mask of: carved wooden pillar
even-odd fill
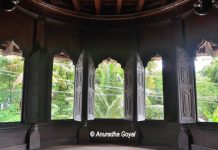
[[[74,120],[78,121],[82,121],[93,120],[94,118],[94,100],[95,76],[95,68],[94,63],[91,57],[87,52],[83,51],[78,60],[76,66],[75,86],[75,96],[74,115]]]
[[[95,84],[95,68],[94,63],[91,57],[87,52],[83,51],[79,58],[76,66],[75,95],[74,119],[77,121],[81,121],[82,125],[79,131],[79,143],[81,143],[85,144],[89,142],[89,136],[87,122],[89,120],[93,120],[94,118],[94,92]]]
[[[76,67],[75,80],[75,91],[74,98],[75,96],[74,105],[74,120],[79,121],[83,120],[82,119],[82,102],[83,94],[82,96],[83,86],[83,78],[84,62],[84,53],[83,51],[77,61]]]
[[[179,149],[184,150],[190,150],[191,146],[191,136],[190,132],[188,128],[189,127],[184,124],[196,123],[196,108],[194,82],[193,64],[192,60],[189,55],[183,48],[179,47],[177,47],[177,74],[178,94],[178,113],[179,117],[178,120],[180,124],[181,128],[178,139],[179,147]]]
[[[88,77],[87,75],[88,79],[88,98],[87,96],[88,101],[87,110],[88,108],[87,115],[87,120],[94,120],[94,105],[95,89],[95,66],[93,60],[89,54],[88,57]]]
[[[140,57],[138,54],[135,54],[131,56],[128,61],[125,68],[125,116],[126,120],[137,121],[141,121],[145,120],[145,90],[144,85],[145,87],[144,80],[144,67]]]
[[[179,122],[180,124],[195,123],[196,121],[196,108],[195,95],[194,82],[193,65],[192,61],[190,57],[186,51],[182,48],[181,47],[177,47],[177,74],[178,90],[179,118]]]
[[[137,105],[134,106],[137,106],[136,111],[137,109],[136,115],[137,113],[137,121],[144,121],[145,119],[145,72],[143,64],[141,59],[139,55],[137,53],[136,58],[136,72],[135,81],[136,85],[135,85],[137,101]]]
[[[125,81],[124,79],[125,89],[125,102],[124,100],[125,106],[125,119],[128,120],[133,121],[134,107],[133,108],[134,100],[134,56],[131,56],[128,61],[124,70],[125,70],[124,77]]]
[[[136,123],[137,121],[141,121],[145,120],[145,98],[144,79],[144,67],[141,60],[140,56],[136,53],[132,55],[131,55],[128,61],[127,62],[125,69],[125,115],[125,119],[131,121],[132,121],[131,127],[131,131],[132,130],[137,132],[137,137],[135,142],[139,142],[140,136],[140,131]]]

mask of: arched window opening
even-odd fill
[[[17,52],[10,52],[3,50],[0,49],[1,52],[0,57],[0,108],[0,122],[20,122],[21,120],[22,100],[22,93],[23,77],[24,61],[21,55],[21,53]]]
[[[154,57],[148,62],[148,63],[145,69],[145,97],[146,115],[146,119],[155,120],[163,120],[164,118],[164,106],[163,89],[163,85],[162,66],[162,58],[158,56]]]
[[[120,118],[124,118],[124,71],[121,67],[121,65],[114,60],[110,58],[107,58],[109,59],[103,61],[98,67],[96,70],[95,87],[95,118],[116,118],[116,119]]]
[[[206,41],[198,48],[195,59],[195,68],[196,88],[197,107],[198,115],[198,121],[201,122],[218,122],[218,45],[215,45],[217,44]]]
[[[73,119],[73,114],[74,94],[74,83],[75,71],[75,67],[72,60],[66,55],[62,53],[60,54],[55,55],[53,63],[52,85],[52,97],[51,118],[52,120],[56,120]]]

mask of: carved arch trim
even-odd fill
[[[101,59],[101,62],[100,60],[98,64],[94,64],[96,65],[96,70],[100,64],[107,61],[108,62],[114,62],[118,64],[120,64],[121,67],[124,71],[125,67],[123,67],[123,66],[119,61],[119,59],[117,62],[117,59],[115,59],[109,56],[110,57],[105,58],[105,57]]]
[[[19,45],[13,40],[9,40],[4,42],[0,45],[0,51],[2,51],[3,55],[11,54],[16,53],[16,54],[21,53],[22,57],[23,56],[23,52]]]
[[[76,65],[76,62],[75,57],[74,57],[70,54],[68,54],[70,53],[64,50],[61,51],[53,52],[51,53],[53,54],[51,54],[53,58],[56,57],[65,58],[70,59],[73,63],[73,65]]]
[[[194,53],[193,57],[207,55],[207,54],[213,57],[216,56],[218,56],[218,44],[216,42],[207,40],[205,39],[203,39],[199,44],[195,50]]]
[[[163,55],[161,50],[157,50],[153,52],[146,57],[141,57],[142,60],[144,60],[143,63],[144,67],[146,67],[148,62],[150,61],[154,58],[158,56],[158,57],[162,57],[162,55]]]

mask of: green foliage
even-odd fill
[[[163,98],[163,89],[162,72],[162,68],[158,67],[162,64],[162,61],[158,60],[153,60],[148,63],[146,68],[145,69],[145,82],[146,106],[145,111],[146,109],[146,119],[157,120],[162,120],[164,119],[164,115]]]
[[[16,56],[15,55],[3,56],[0,55],[0,84],[1,82],[0,89],[0,122],[17,122],[21,121],[21,104],[22,90],[23,70],[23,62],[22,57]]]
[[[124,72],[120,65],[117,62],[113,61],[103,61],[98,67],[96,70],[95,97],[95,117],[98,118],[123,118],[124,116],[124,109],[123,104],[124,96],[123,98],[124,92]]]
[[[62,59],[54,57],[53,69],[52,88],[52,103],[51,118],[52,120],[69,119],[73,119],[73,111],[74,91],[74,82],[75,68],[72,61],[68,59]]]
[[[214,59],[209,66],[205,67],[202,71],[201,73],[203,77],[204,76],[209,78],[210,82],[214,83],[218,83],[218,58],[214,58]]]
[[[218,60],[217,58],[213,58],[212,62],[208,65],[206,66],[200,71],[196,73],[196,81],[197,95],[198,115],[199,121],[214,122],[218,122]]]

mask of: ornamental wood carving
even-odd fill
[[[218,56],[218,44],[214,42],[210,42],[206,40],[205,40],[198,46],[197,50],[196,55],[203,56],[206,54],[207,55],[214,56],[212,57]]]
[[[141,121],[145,120],[145,77],[144,68],[143,64],[139,55],[137,53],[136,59],[137,71],[136,69],[137,79],[136,77],[137,83],[136,81],[137,85],[137,121]]]
[[[128,61],[125,68],[125,72],[124,76],[125,80],[124,83],[125,81],[125,103],[124,101],[125,105],[125,119],[128,120],[133,120],[133,109],[134,109],[133,107],[134,103],[133,104],[134,98],[134,58],[135,57],[131,56]]]
[[[182,123],[195,123],[196,121],[196,104],[195,99],[194,84],[194,80],[193,75],[194,77],[193,68],[193,63],[190,57],[186,51],[182,48],[181,47],[177,47],[177,69],[178,85],[178,89],[179,117],[179,122]]]
[[[16,42],[12,40],[10,41],[4,42],[4,43],[0,45],[0,50],[2,50],[3,54],[4,55],[13,54],[15,52],[21,52],[21,50],[19,46],[15,43]]]
[[[88,115],[88,120],[94,120],[94,105],[95,89],[95,68],[93,60],[90,55],[89,57],[88,55],[88,109],[87,113],[88,111],[87,117]]]
[[[75,83],[75,92],[74,109],[74,120],[79,121],[81,121],[82,117],[82,97],[83,81],[83,73],[84,67],[83,69],[84,63],[84,53],[83,51],[79,58],[76,65]]]

